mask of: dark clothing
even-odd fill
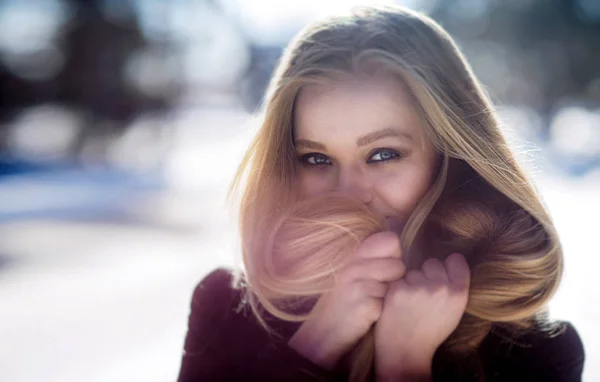
[[[188,330],[179,378],[179,382],[220,381],[344,381],[348,376],[343,372],[330,372],[319,367],[293,350],[286,343],[295,332],[300,324],[286,322],[273,318],[266,323],[281,334],[281,338],[270,334],[261,326],[245,301],[241,290],[233,287],[231,272],[225,269],[217,269],[207,276],[197,287],[193,296]],[[531,334],[509,340],[493,331],[488,335],[480,347],[478,364],[483,371],[485,381],[571,382],[580,381],[584,362],[584,350],[578,334],[570,324],[565,324],[565,330],[559,335],[552,338]],[[463,376],[459,377],[452,373],[436,370],[436,362],[434,358],[433,371],[434,380],[446,381],[465,380]]]

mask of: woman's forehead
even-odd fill
[[[372,131],[391,127],[399,129],[406,133],[418,137],[422,135],[419,120],[409,94],[402,82],[396,78],[388,75],[380,75],[375,77],[354,77],[318,85],[314,84],[308,85],[301,90],[295,108],[294,122],[295,136],[300,137],[305,135],[316,136],[324,134],[350,133],[363,134]]]

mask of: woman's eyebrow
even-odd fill
[[[356,143],[358,147],[364,146],[384,138],[391,137],[403,138],[412,141],[413,139],[412,135],[411,135],[406,132],[401,131],[392,127],[388,127],[365,135],[357,139]]]
[[[372,132],[358,138],[356,142],[358,147],[362,147],[384,138],[393,137],[401,138],[413,141],[414,139],[410,134],[391,127],[389,127],[373,132]],[[327,150],[326,146],[320,143],[306,139],[299,139],[294,142],[294,146],[297,148],[303,148],[326,151]]]
[[[298,140],[295,140],[294,145],[297,148],[304,148],[318,150],[326,151],[327,149],[325,145],[309,140],[302,139]]]

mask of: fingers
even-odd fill
[[[430,280],[442,281],[446,283],[450,281],[445,267],[439,260],[431,258],[425,261],[422,266],[422,271],[425,276]]]
[[[412,270],[406,273],[404,277],[408,284],[415,286],[429,284],[433,281],[437,282],[436,284],[449,284],[449,278],[445,266],[437,259],[430,258],[424,262],[420,270]]]
[[[461,254],[455,253],[449,256],[445,261],[448,276],[452,285],[460,289],[468,288],[470,283],[470,269],[468,264],[465,258]]]
[[[421,271],[417,270],[411,270],[405,274],[404,279],[407,283],[413,286],[423,285],[427,280],[425,276]]]
[[[356,253],[356,258],[363,259],[368,259],[388,257],[401,258],[401,249],[399,236],[389,231],[375,233],[367,238],[358,246]]]
[[[406,273],[404,277],[409,284],[414,285],[421,285],[429,281],[437,281],[446,284],[450,283],[453,286],[460,289],[464,288],[468,288],[470,281],[470,270],[465,258],[461,254],[455,253],[447,257],[443,263],[436,259],[430,258],[424,262],[420,270],[412,270]]]
[[[401,278],[404,274],[405,270],[405,266],[401,260],[397,258],[375,258],[373,259],[365,259],[356,261],[346,267],[340,276],[343,282],[352,282],[359,279],[369,279],[381,282],[390,282]]]
[[[370,297],[383,299],[388,291],[389,285],[385,283],[380,282],[373,280],[368,280],[357,280],[355,283],[361,294]]]

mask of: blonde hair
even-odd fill
[[[472,277],[468,306],[459,326],[445,342],[443,348],[456,353],[474,351],[496,323],[519,330],[531,327],[558,286],[563,268],[562,251],[553,223],[530,182],[516,162],[500,130],[498,121],[490,102],[465,59],[449,35],[429,17],[401,8],[366,7],[355,10],[351,15],[333,18],[313,24],[302,31],[288,47],[272,80],[267,97],[264,121],[236,174],[231,191],[243,189],[240,202],[240,223],[244,276],[249,286],[251,304],[260,320],[259,304],[275,316],[285,320],[304,320],[308,316],[290,313],[282,301],[326,292],[339,266],[335,256],[329,260],[314,253],[304,253],[291,273],[277,273],[274,265],[277,261],[314,240],[319,243],[346,238],[336,243],[346,248],[372,229],[376,231],[380,228],[364,209],[339,202],[346,209],[333,218],[322,215],[297,218],[304,213],[297,189],[296,171],[298,165],[293,144],[293,115],[295,100],[303,86],[336,80],[340,76],[381,71],[395,76],[404,83],[422,120],[428,136],[441,156],[439,174],[427,194],[422,198],[409,218],[401,238],[403,248],[410,248],[418,232],[433,232],[445,246],[464,254],[471,267]],[[353,380],[365,380],[370,375],[373,361],[372,345],[363,341],[351,366]],[[362,220],[373,221],[373,225],[357,222],[355,214]],[[331,254],[342,249],[328,248],[324,253]]]

